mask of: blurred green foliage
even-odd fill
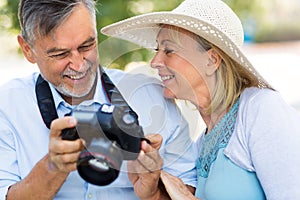
[[[17,13],[18,11],[18,7],[19,1],[17,0],[7,0],[4,6],[0,7],[0,29],[5,29],[7,28],[11,30],[19,30],[19,25]]]
[[[184,0],[97,0],[97,26],[98,30],[107,25],[133,16],[154,11],[171,10],[180,4]],[[125,42],[110,40],[99,32],[99,48],[101,63],[102,64],[109,67],[123,69],[125,65],[132,61],[149,61],[152,55],[149,51]],[[263,15],[265,11],[264,5],[261,0],[253,0],[249,1],[241,0],[224,0],[238,15],[243,23],[245,31],[251,36],[254,41],[268,41],[271,37],[269,36],[276,36],[276,34],[269,34],[274,32],[274,28],[265,26],[265,24],[261,24]],[[5,29],[19,33],[20,29],[17,14],[19,0],[6,0],[6,2],[0,9],[0,29]],[[281,28],[281,32],[278,32],[277,38],[288,36]],[[114,55],[115,49],[119,52],[124,52]]]
[[[99,0],[97,5],[98,11],[97,18],[98,30],[105,26],[118,21],[137,15],[154,11],[171,10],[180,4],[184,0],[119,0]],[[147,50],[139,48],[139,47],[124,41],[114,40],[107,41],[106,42],[107,37],[99,33],[99,48],[101,64],[105,65],[112,68],[116,68],[123,69],[125,65],[132,61],[148,61],[153,55]],[[116,60],[112,55],[114,54],[113,50],[117,50],[119,52],[124,52],[124,55],[117,56]],[[105,42],[109,43],[109,45],[105,43]]]
[[[182,0],[97,0],[97,26],[98,30],[107,25],[120,20],[136,15],[148,12],[166,10],[170,10],[174,8],[182,2]],[[112,61],[108,60],[103,63],[107,64],[111,65],[107,67],[118,68],[123,69],[126,64],[133,60],[149,60],[151,56],[149,53],[149,51],[144,49],[136,51],[132,51],[132,49],[137,49],[137,47],[132,47],[132,45],[124,42],[118,44],[114,44],[118,41],[112,41],[111,47],[108,47],[108,45],[100,45],[100,47],[103,46],[108,49],[103,49],[99,48],[100,53],[100,57],[106,58],[110,56],[114,48],[123,49],[124,55],[121,56]],[[0,29],[4,29],[18,33],[20,30],[17,13],[18,13],[18,8],[19,0],[7,0],[5,4],[0,9]],[[107,37],[99,33],[99,44],[102,44],[107,38]]]

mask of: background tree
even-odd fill
[[[297,20],[300,16],[300,0],[294,0],[283,1],[279,0],[253,0],[249,1],[241,0],[224,0],[237,14],[241,18],[245,31],[245,40],[252,42],[277,41],[295,39],[300,39],[300,26]],[[140,14],[156,11],[171,10],[181,3],[184,0],[98,0],[97,7],[98,11],[97,16],[98,31],[102,27],[117,21]],[[147,61],[153,56],[149,51],[124,41],[109,39],[105,36],[99,33],[99,47],[101,63],[106,66],[123,69],[126,64],[132,61]],[[0,0],[1,5],[0,10],[0,31],[7,30],[18,34],[20,29],[17,14],[19,0]],[[287,20],[286,12],[292,15],[287,19],[293,19],[293,23]]]

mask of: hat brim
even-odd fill
[[[259,80],[261,87],[266,87],[268,84],[263,78],[256,70],[240,48],[240,45],[236,44],[224,33],[214,26],[208,22],[204,20],[183,14],[174,13],[168,12],[155,12],[132,17],[112,24],[102,28],[100,32],[106,35],[114,37],[129,41],[139,45],[145,48],[151,49],[155,49],[157,47],[156,38],[161,24],[165,24],[177,26],[187,30],[196,34],[210,42],[219,48],[223,51],[234,60],[247,69],[251,73],[256,76]]]

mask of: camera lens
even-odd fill
[[[89,165],[93,168],[98,171],[104,171],[104,172],[109,170],[109,166],[106,160],[97,158],[93,158],[95,159],[90,159],[88,162]]]
[[[97,142],[93,141],[90,147],[86,150],[82,151],[77,162],[77,168],[78,172],[82,178],[88,182],[98,186],[102,186],[107,185],[113,182],[118,176],[121,165],[123,159],[122,154],[119,147],[115,146],[117,145],[108,140],[104,140],[100,138],[95,141]]]

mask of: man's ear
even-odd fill
[[[36,63],[32,49],[28,43],[29,42],[26,42],[22,36],[18,35],[17,38],[19,44],[21,48],[24,55],[28,61],[34,64],[35,63]]]
[[[221,57],[215,49],[211,48],[211,49],[207,51],[208,55],[208,60],[209,60],[207,65],[205,69],[205,73],[208,77],[209,76],[213,75],[216,70],[217,70],[220,65],[222,61],[222,58]]]

